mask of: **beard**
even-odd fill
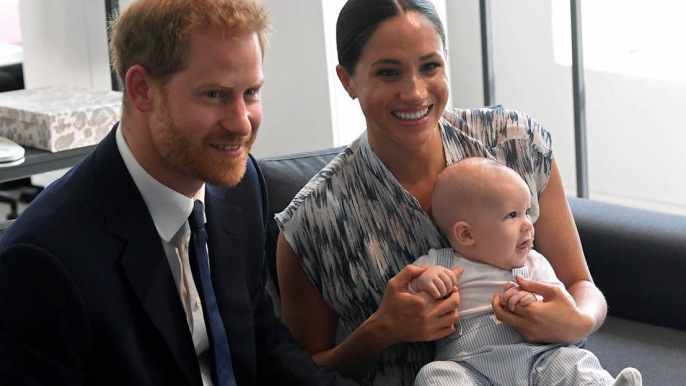
[[[202,138],[201,143],[193,143],[185,132],[176,125],[169,110],[166,95],[164,95],[159,117],[153,124],[151,132],[152,140],[157,152],[168,166],[179,173],[210,184],[221,187],[229,187],[237,185],[242,179],[245,173],[248,154],[255,140],[256,132],[252,131],[248,136],[239,136],[226,132],[222,132]],[[243,152],[239,157],[231,158],[213,156],[210,143],[230,144],[243,146]]]

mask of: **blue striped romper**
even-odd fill
[[[482,385],[522,386],[535,385],[611,385],[614,379],[607,371],[603,370],[596,356],[590,352],[568,344],[532,344],[525,342],[521,334],[511,326],[497,321],[491,307],[492,298],[496,292],[502,293],[506,283],[513,280],[516,273],[539,282],[555,285],[564,289],[564,285],[557,278],[552,267],[543,256],[532,250],[524,266],[511,270],[504,270],[494,266],[465,259],[450,248],[430,250],[428,255],[420,257],[414,264],[440,265],[451,269],[461,265],[465,272],[457,279],[462,301],[458,309],[460,313],[460,330],[454,334],[437,341],[437,352],[435,360],[421,369],[415,382],[415,386]],[[568,298],[573,301],[571,295],[565,291]]]

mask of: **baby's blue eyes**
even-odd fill
[[[506,217],[507,218],[517,218],[518,216],[517,212],[515,211],[509,213],[508,214]],[[525,214],[528,218],[530,215],[530,209],[527,209],[525,213]]]

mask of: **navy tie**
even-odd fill
[[[211,348],[214,355],[214,373],[216,386],[235,386],[236,382],[233,371],[229,347],[225,329],[219,311],[211,280],[207,250],[207,235],[204,225],[203,203],[195,199],[193,210],[188,220],[191,230],[191,238],[189,248],[190,261],[196,286],[202,300],[204,317]]]

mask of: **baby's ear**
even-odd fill
[[[453,234],[454,238],[460,245],[467,246],[472,246],[476,241],[472,232],[471,226],[467,222],[463,221],[458,221],[460,222],[455,223],[453,227]]]

